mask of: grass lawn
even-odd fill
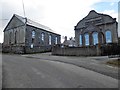
[[[111,60],[107,62],[107,64],[113,66],[120,67],[120,59],[113,59],[115,60]]]

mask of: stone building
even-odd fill
[[[97,13],[96,11],[92,10],[91,10],[87,16],[78,22],[74,29],[75,31],[75,36],[76,46],[78,47],[87,46],[91,46],[99,44],[99,45],[103,44],[112,43],[118,43],[118,30],[117,32],[118,27],[118,23],[116,22],[116,18],[112,18],[111,16],[105,14]]]
[[[75,41],[72,36],[69,40],[67,40],[67,36],[65,36],[65,39],[63,43],[61,44],[65,46],[74,47],[75,45]]]
[[[7,52],[22,53],[30,53],[39,52],[50,51],[52,46],[56,44],[60,44],[61,36],[50,29],[50,28],[43,25],[37,23],[27,18],[24,18],[15,14],[13,16],[7,25],[4,30],[4,39],[3,48],[3,52]]]

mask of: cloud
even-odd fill
[[[114,10],[106,10],[100,13],[102,13],[107,14],[113,17],[114,18],[116,18],[118,22],[118,35],[120,38],[120,22],[119,24],[120,20],[119,21],[120,17],[120,14]]]
[[[113,6],[115,4],[113,2],[109,5]]]
[[[117,12],[114,10],[105,10],[100,13],[102,13],[107,14],[113,17],[114,18],[116,18],[118,22],[118,12]]]

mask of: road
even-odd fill
[[[42,59],[47,57],[45,56],[47,55],[43,55],[42,58],[38,58],[26,57],[19,55],[4,55],[2,56],[3,70],[3,88],[117,88],[118,86],[118,80],[114,78],[98,73],[94,71],[83,68],[72,64],[61,62],[49,60]],[[54,59],[52,56],[49,56],[49,58]],[[58,58],[60,58],[59,56]]]

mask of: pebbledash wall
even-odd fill
[[[80,47],[62,47],[61,45],[57,45],[56,47],[55,45],[52,49],[52,55],[56,55],[67,56],[98,56],[102,55],[102,49],[99,48],[99,46],[94,46]]]

